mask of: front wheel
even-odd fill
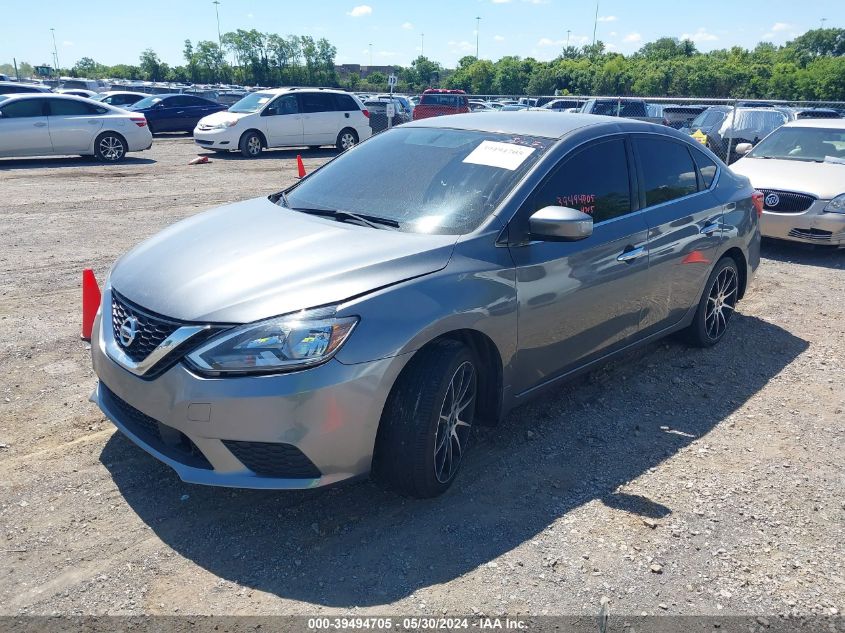
[[[336,146],[339,151],[345,151],[355,146],[358,142],[358,136],[356,132],[350,128],[346,128],[340,132],[337,138]]]
[[[128,150],[127,142],[118,133],[107,132],[98,136],[95,142],[94,147],[95,157],[101,162],[115,163],[124,159]]]
[[[399,377],[388,399],[379,428],[374,463],[374,473],[377,479],[402,494],[419,498],[435,497],[448,489],[456,477],[469,442],[471,427],[475,417],[478,377],[477,362],[470,350],[457,341],[443,340],[421,350]]]
[[[239,144],[239,148],[242,155],[247,158],[254,158],[260,155],[263,145],[260,136],[255,132],[247,132],[242,136]]]
[[[739,273],[736,262],[729,255],[719,261],[709,277],[692,323],[686,331],[686,338],[689,343],[698,347],[709,347],[714,345],[722,339],[726,332],[738,301],[739,291]]]

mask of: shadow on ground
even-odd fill
[[[147,158],[143,158],[133,154],[128,154],[124,160],[118,163],[102,163],[90,156],[38,157],[15,159],[0,159],[0,171],[26,169],[66,169],[97,166],[134,166],[154,164],[158,161]]]
[[[762,244],[761,255],[766,258],[787,263],[793,263],[839,269],[845,268],[845,248],[839,248],[834,246],[809,244],[781,240],[765,239]]]
[[[116,433],[100,455],[128,504],[168,547],[219,577],[288,599],[339,607],[378,605],[402,599],[422,587],[449,582],[534,538],[557,519],[595,499],[627,516],[658,518],[671,515],[672,509],[641,496],[622,493],[619,488],[706,434],[746,402],[808,347],[805,341],[770,323],[738,314],[729,333],[717,348],[694,351],[671,341],[650,345],[512,412],[501,426],[476,433],[476,445],[453,489],[440,498],[426,501],[405,500],[368,482],[308,493],[227,490],[182,484],[171,471]]]
[[[214,152],[198,145],[197,150],[204,150],[203,155],[207,155],[210,159],[233,160],[255,160],[284,159],[295,160],[298,154],[304,159],[313,159],[332,158],[338,155],[338,150],[334,148],[324,147],[314,149],[304,148],[273,148],[263,150],[257,157],[251,158],[244,157],[239,151],[235,150],[227,152]]]

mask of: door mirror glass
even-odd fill
[[[745,142],[747,143],[741,143],[736,146],[736,153],[743,156],[749,153],[753,148],[753,144]]]
[[[572,208],[557,206],[547,206],[534,213],[529,219],[529,230],[531,239],[546,241],[577,241],[589,237],[593,232],[593,220],[591,216]]]

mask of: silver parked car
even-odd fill
[[[759,200],[748,181],[731,173],[717,157],[688,137],[667,127],[614,118],[535,111],[457,115],[424,119],[389,130],[345,152],[282,193],[219,208],[180,222],[135,248],[116,263],[106,284],[92,340],[93,365],[100,382],[92,398],[128,438],[175,470],[187,482],[236,487],[290,489],[313,488],[372,473],[402,493],[420,497],[436,496],[451,485],[466,454],[472,424],[491,425],[531,396],[636,345],[682,330],[694,345],[709,346],[721,340],[759,262]]]

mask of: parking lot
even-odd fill
[[[595,614],[606,596],[614,613],[718,614],[837,613],[845,602],[845,499],[842,495],[845,425],[845,251],[764,242],[764,261],[725,341],[711,349],[695,351],[673,341],[656,343],[512,412],[500,427],[480,430],[457,485],[439,499],[408,501],[367,482],[309,493],[264,492],[208,488],[183,484],[171,470],[123,438],[87,398],[96,384],[86,343],[80,340],[80,271],[91,266],[101,282],[114,260],[133,245],[173,222],[212,207],[277,191],[295,180],[297,150],[267,151],[255,160],[212,154],[210,164],[187,165],[200,151],[189,137],[157,138],[150,151],[130,155],[123,164],[103,166],[81,158],[0,160],[0,318],[4,335],[0,344],[0,526],[0,613],[308,614],[350,612],[381,614]],[[308,172],[336,153],[329,149],[301,151]]]

